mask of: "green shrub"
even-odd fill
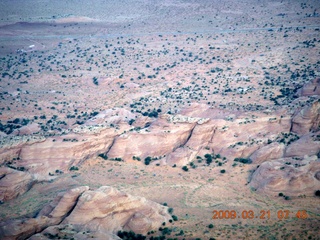
[[[146,238],[147,237],[140,234],[135,234],[134,232],[130,231],[131,232],[122,231],[118,231],[117,236],[121,238],[121,239],[134,240],[145,240]]]
[[[93,83],[96,85],[100,84],[99,83],[97,77],[93,77]]]
[[[152,160],[153,159],[149,156],[145,158],[145,165],[149,165]]]
[[[184,235],[184,231],[183,230],[179,230],[181,231],[177,234],[175,235],[178,236],[183,236]]]
[[[75,166],[73,166],[68,170],[72,171],[76,171],[80,169],[79,168]]]
[[[187,166],[183,166],[182,169],[182,170],[187,171],[189,170]]]
[[[249,159],[243,158],[235,158],[234,161],[236,162],[240,162],[246,164],[251,164],[252,162],[252,160],[248,158]]]
[[[178,221],[178,217],[174,215],[172,215],[172,219],[175,221]]]
[[[108,156],[104,153],[102,153],[98,155],[100,157],[104,159],[105,160],[109,159],[108,158]]]
[[[212,156],[210,154],[206,154],[206,156],[205,154],[206,162],[209,166],[212,162]]]
[[[140,157],[133,156],[132,159],[135,160],[141,161]]]
[[[162,234],[165,235],[170,235],[172,231],[172,230],[167,227],[166,227],[162,229]]]

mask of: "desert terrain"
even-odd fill
[[[0,3],[0,239],[7,239],[230,239],[319,239],[320,220],[320,2],[314,1],[218,1],[198,0],[85,1],[5,0]]]

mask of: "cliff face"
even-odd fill
[[[31,239],[41,239],[49,234],[61,234],[67,229],[73,230],[68,233],[74,237],[79,233],[86,232],[81,238],[89,238],[89,235],[94,238],[107,237],[104,239],[120,239],[113,234],[120,230],[133,231],[137,233],[145,234],[149,231],[159,228],[163,222],[167,222],[171,217],[168,213],[168,208],[166,207],[141,197],[132,196],[108,186],[103,186],[96,190],[90,190],[89,187],[83,186],[71,190],[58,196],[54,201],[44,207],[35,218],[24,219],[5,222],[0,224],[0,236],[4,239],[20,239],[32,236]]]

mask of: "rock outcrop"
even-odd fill
[[[112,108],[114,109],[110,109],[100,112],[99,114],[92,118],[86,121],[85,124],[87,126],[102,124],[118,124],[123,122],[127,122],[132,119],[136,119],[136,114],[135,114],[130,111],[123,108]]]
[[[29,190],[32,186],[32,185],[36,183],[36,179],[30,174],[26,172],[14,170],[14,169],[6,167],[0,167],[0,201],[7,201],[11,199],[13,199]]]
[[[254,164],[260,164],[263,162],[272,160],[282,158],[284,153],[285,147],[285,145],[280,143],[275,142],[264,146],[253,153],[250,157],[250,158]]]
[[[131,159],[132,156],[138,156],[142,158],[149,156],[153,157],[158,156],[162,156],[167,154],[184,145],[188,140],[191,135],[196,123],[183,123],[177,124],[168,122],[166,119],[160,119],[155,122],[149,127],[142,130],[129,132],[120,136],[116,138],[108,154],[109,157],[114,158],[118,157],[126,159]]]
[[[301,138],[296,141],[292,143],[286,148],[284,156],[287,157],[300,157],[316,155],[320,152],[320,130],[319,132],[313,133],[308,134],[301,137]]]
[[[7,240],[16,239],[25,239],[41,231],[47,227],[53,225],[58,225],[63,219],[72,209],[76,203],[78,198],[80,194],[89,189],[88,187],[78,187],[80,188],[73,189],[64,194],[59,195],[54,201],[43,208],[40,212],[36,218],[21,219],[11,220],[4,222],[0,223],[0,233],[1,239]]]
[[[20,239],[29,237],[35,235],[30,239],[42,239],[41,236],[58,235],[67,228],[71,230],[71,234],[74,238],[80,233],[86,232],[81,239],[88,237],[90,234],[90,238],[119,239],[114,235],[118,230],[132,231],[136,233],[145,234],[149,231],[158,229],[163,222],[167,222],[171,217],[168,213],[168,208],[157,203],[145,199],[141,197],[137,197],[126,194],[108,186],[101,187],[96,190],[89,190],[89,187],[84,186],[70,190],[66,193],[60,195],[51,203],[43,208],[35,218],[8,221],[0,224],[0,233],[1,239]]]
[[[309,133],[311,131],[315,131],[319,130],[320,124],[320,100],[319,100],[315,102],[310,106],[304,108],[297,113],[296,114],[293,118],[292,123],[292,132],[302,135]]]
[[[42,217],[35,219],[36,218],[11,220],[3,222],[0,223],[0,236],[2,240],[26,239],[36,233],[41,231],[46,227],[48,226],[50,219],[46,217]]]
[[[13,135],[31,135],[40,131],[41,129],[39,125],[40,124],[34,123],[32,123],[25,126],[22,126],[22,127],[15,130],[14,129]]]
[[[232,115],[224,112],[199,105],[192,106],[184,111],[185,115],[172,116],[165,114],[156,119],[141,116],[144,120],[134,122],[138,126],[130,125],[136,116],[128,110],[115,108],[98,114],[83,125],[71,129],[64,135],[30,140],[25,136],[14,136],[12,142],[4,143],[0,151],[0,164],[16,159],[21,159],[12,166],[17,168],[22,167],[38,181],[53,179],[57,173],[68,171],[70,167],[80,165],[85,161],[102,153],[111,158],[120,158],[126,161],[135,156],[144,160],[147,156],[161,158],[161,163],[165,165],[172,165],[183,166],[194,160],[196,156],[203,153],[205,148],[229,159],[251,157],[254,163],[260,164],[265,161],[283,157],[311,155],[319,154],[319,141],[312,141],[310,137],[301,137],[299,141],[294,142],[286,148],[280,144],[267,145],[269,139],[275,140],[282,133],[289,133],[291,129],[300,135],[306,135],[319,129],[320,117],[320,102],[318,101],[303,109],[294,116],[293,121],[291,116],[287,116],[282,112],[248,113],[239,113]],[[9,135],[4,138],[9,140]]]
[[[265,162],[261,164],[259,168],[253,173],[251,181],[250,186],[254,188],[258,191],[263,192],[268,194],[272,194],[276,195],[281,192],[289,196],[296,196],[305,194],[310,195],[314,194],[314,192],[320,188],[320,161],[315,157],[302,160],[283,159]]]
[[[31,144],[39,143],[45,141],[46,138],[42,136],[34,136],[30,135],[32,136],[6,136],[2,138],[0,138],[0,163],[1,165],[14,159],[18,159],[22,148],[26,145]]]
[[[154,202],[149,201],[144,198],[132,196],[119,191],[111,187],[105,186],[93,191],[86,191],[79,197],[78,201],[70,215],[64,219],[63,224],[71,224],[80,231],[81,229],[86,228],[95,231],[100,229],[105,229],[112,232],[116,232],[119,230],[131,230],[136,233],[145,234],[149,231],[158,228],[164,222],[168,221],[171,217],[168,213],[167,208]]]
[[[46,180],[50,178],[49,173],[52,174],[57,170],[62,171],[68,171],[70,167],[80,164],[87,159],[95,156],[109,149],[118,133],[116,129],[110,128],[101,130],[99,133],[90,134],[86,133],[71,133],[67,135],[56,137],[48,138],[44,141],[31,144],[24,145],[19,153],[19,158],[21,159],[18,164],[25,167],[28,171],[36,176],[40,180]]]
[[[177,149],[165,157],[166,161],[168,165],[176,164],[177,166],[181,166],[193,160],[196,155],[204,148],[208,148],[212,150],[216,153],[220,153],[223,157],[231,158],[242,157],[247,158],[264,145],[268,138],[274,139],[281,132],[289,132],[291,124],[290,122],[290,118],[281,118],[278,114],[270,117],[261,117],[254,120],[238,119],[231,121],[220,119],[213,119],[203,124],[198,124],[195,126],[189,139],[184,145],[183,149]],[[275,151],[273,156],[269,155],[275,158],[282,155],[280,149],[278,155]],[[261,149],[259,155],[266,154]],[[271,118],[274,121],[270,121]],[[262,158],[263,156],[258,157]]]
[[[300,96],[307,96],[320,95],[320,78],[317,78],[307,83],[301,88],[297,91],[297,95]]]

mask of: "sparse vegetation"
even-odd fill
[[[125,231],[118,231],[117,236],[124,240],[145,240],[146,238],[147,237],[140,234],[135,234],[134,232],[130,231],[129,232]]]
[[[98,78],[97,77],[93,77],[93,82],[95,85],[99,85]]]
[[[178,221],[178,217],[174,215],[172,215],[173,222],[174,221]]]
[[[104,159],[105,160],[109,159],[108,158],[108,156],[104,153],[102,153],[98,155],[100,157]]]
[[[244,164],[248,164],[252,163],[252,160],[248,158],[235,158],[234,160],[235,162],[239,162]]]
[[[149,165],[152,160],[153,159],[149,156],[147,157],[146,157],[144,161],[145,163],[145,165]]]
[[[297,144],[309,144],[310,149],[319,142],[318,127],[307,117],[319,111],[312,111],[305,119],[301,111],[318,100],[319,84],[307,85],[319,77],[319,4],[311,1],[302,2],[285,0],[278,3],[265,1],[260,3],[226,1],[211,3],[176,1],[173,5],[138,1],[133,4],[121,1],[107,6],[103,0],[97,9],[94,4],[81,9],[73,5],[73,1],[67,2],[64,9],[73,9],[73,16],[61,12],[52,1],[46,1],[47,6],[39,11],[43,1],[20,14],[18,9],[27,9],[23,4],[13,12],[14,4],[3,5],[1,22],[5,30],[0,48],[1,89],[0,124],[3,170],[23,175],[34,174],[37,167],[31,160],[48,156],[43,162],[51,164],[62,156],[70,171],[77,171],[66,174],[54,167],[49,174],[51,181],[42,183],[41,188],[49,184],[53,190],[59,185],[67,189],[72,182],[63,185],[65,179],[95,188],[108,184],[158,202],[166,201],[179,206],[179,223],[170,207],[172,229],[168,223],[162,223],[160,232],[148,230],[148,239],[209,239],[314,239],[319,230],[314,200],[320,197],[320,189],[310,193],[303,192],[291,196],[291,189],[284,193],[262,191],[251,186],[257,164],[264,161],[250,159],[254,152],[268,150],[273,157],[279,147],[286,157],[270,174],[267,184],[274,183],[278,177],[292,177],[285,173],[308,169],[309,160],[320,156],[320,152],[302,148],[291,156],[288,151]],[[276,201],[279,207],[290,205],[294,209],[300,207],[309,210],[312,216],[304,221],[276,221],[272,218],[257,225],[257,221],[227,224],[222,221],[209,224],[211,219],[203,219],[202,210],[230,200],[245,203],[255,211],[266,208],[262,194],[268,194],[268,202]],[[4,201],[0,210],[1,221],[33,215],[53,197],[54,191],[48,191],[42,196],[35,194],[38,185],[26,194],[20,194],[16,204]],[[120,230],[121,239],[147,239],[146,236]],[[69,238],[66,230],[65,235],[45,233],[46,238]],[[299,179],[294,179],[294,191],[299,192]],[[90,21],[75,16],[87,16],[100,22]],[[35,34],[29,40],[24,36],[26,31]],[[301,122],[294,122],[292,117],[302,115]],[[0,178],[4,181],[11,176],[5,172]],[[115,153],[119,149],[117,158],[107,158]],[[184,211],[190,207],[194,209],[187,215]],[[51,146],[47,154],[42,146]],[[314,172],[310,176],[313,180],[319,176]],[[231,156],[245,156],[232,161]],[[42,145],[40,150],[33,148],[38,143]],[[84,238],[95,237],[84,232]],[[190,227],[190,221],[199,225]],[[168,158],[156,154],[168,154]],[[111,20],[112,26],[104,25]],[[177,168],[186,160],[185,166]],[[48,177],[48,170],[42,178]],[[301,132],[293,129],[304,128]],[[226,158],[217,153],[225,154]]]
[[[182,169],[183,170],[187,172],[189,170],[187,166],[183,166]]]

